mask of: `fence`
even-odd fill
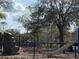
[[[46,58],[53,58],[53,57],[56,57],[54,54],[63,54],[63,55],[66,55],[66,54],[68,55],[71,54],[73,58],[77,58],[78,55],[77,55],[77,50],[76,49],[77,49],[78,43],[77,44],[74,43],[74,44],[71,42],[70,43],[63,43],[65,45],[62,47],[61,48],[59,46],[61,43],[50,43],[50,42],[32,42],[32,41],[31,42],[27,42],[28,44],[25,44],[24,46],[25,46],[26,48],[29,48],[29,50],[28,49],[26,49],[26,51],[23,52],[29,52],[30,51],[33,54],[33,59],[35,59],[36,54],[38,53],[43,55],[43,58],[45,56]],[[68,56],[64,56],[66,59]],[[74,51],[72,46],[74,46]],[[69,53],[69,52],[72,52],[72,53]],[[56,46],[54,46],[56,44]],[[68,52],[67,54],[66,52]],[[28,45],[26,46],[26,45]],[[55,52],[55,51],[57,51]],[[21,43],[22,44],[22,43]],[[23,46],[23,45],[22,45]],[[30,48],[29,47],[30,47]],[[63,57],[63,56],[62,56]],[[60,58],[60,57],[59,58]]]
[[[14,58],[14,59],[19,59],[19,58],[21,59],[24,58],[24,59],[43,59],[43,58],[58,58],[59,57],[59,58],[62,58],[63,57],[63,58],[68,58],[69,57],[69,58],[72,58],[73,57],[73,58],[77,58],[78,56],[77,56],[77,50],[76,49],[77,49],[77,46],[79,45],[78,43],[77,44],[70,42],[69,43],[62,43],[63,44],[65,45],[63,47],[59,47],[61,43],[56,43],[56,42],[55,43],[52,43],[52,42],[46,42],[45,41],[43,42],[43,41],[31,41],[31,40],[25,40],[25,41],[23,41],[21,40],[22,38],[20,38],[20,36],[18,36],[18,41],[15,41],[16,45],[18,45],[20,47],[19,52],[21,54],[13,56],[12,55],[11,56],[9,55],[9,56],[0,56],[1,59],[5,59],[5,58],[12,58],[13,59]],[[72,50],[72,46],[74,46],[74,51]],[[10,39],[12,37],[8,38],[5,40]],[[9,44],[8,42],[6,45]],[[72,52],[71,54],[70,52]],[[4,37],[5,38],[5,37]],[[72,50],[72,51],[71,51]],[[63,55],[63,56],[62,56]],[[70,56],[69,56],[70,55]]]
[[[56,55],[61,54],[62,55],[63,53],[64,56],[66,58],[71,56],[67,56],[69,55],[69,54],[72,56],[70,57],[77,58],[78,58],[79,54],[78,56],[77,45],[78,47],[79,43],[75,43],[71,42],[67,43],[66,41],[66,43],[62,43],[63,42],[59,43],[59,42],[49,42],[41,41],[37,40],[39,41],[35,41],[31,40],[33,41],[29,40],[25,40],[24,43],[21,39],[23,38],[19,38],[19,41],[20,47],[24,48],[23,52],[25,52],[23,53],[27,52],[31,53],[33,58],[31,59],[35,59],[37,53],[38,54],[40,55],[41,53],[42,57],[50,58],[53,57],[51,58],[56,57],[58,57],[54,55],[54,53],[56,53]],[[64,44],[64,45],[66,46],[64,46],[60,48],[60,47],[61,46],[59,45],[62,44],[60,43]],[[59,56],[59,57],[63,57],[63,56]],[[54,51],[58,51],[56,52]],[[64,55],[68,55],[66,56]],[[19,37],[20,37],[20,36],[19,35]],[[74,50],[73,51],[73,49],[74,49]]]

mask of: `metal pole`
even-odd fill
[[[79,28],[78,26],[77,33],[77,45],[78,49],[77,52],[79,56]]]
[[[78,44],[78,57],[79,55],[79,40],[77,46]]]
[[[76,54],[76,44],[75,47],[75,59],[77,55]]]
[[[35,59],[35,47],[33,47],[33,59]]]
[[[33,59],[35,59],[35,42],[32,44],[34,44],[33,49]]]
[[[35,59],[35,39],[34,37],[33,46],[33,59]],[[35,35],[34,34],[34,36],[35,36]]]

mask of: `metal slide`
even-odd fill
[[[69,46],[73,45],[73,43],[68,43],[66,44],[62,47],[52,52],[53,51],[48,52],[44,52],[44,54],[47,54],[50,55],[48,54],[53,55],[58,54],[66,50]]]

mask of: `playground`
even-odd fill
[[[74,58],[78,59],[79,58],[78,49],[78,43],[72,42],[62,43],[65,44],[61,47],[53,47],[54,44],[60,45],[60,43],[45,42],[41,42],[31,41],[24,42],[26,41],[22,42],[24,41],[19,42],[20,44],[20,46],[16,47],[15,43],[13,41],[14,38],[13,38],[12,34],[6,33],[5,32],[3,36],[2,36],[4,40],[4,42],[5,43],[1,44],[3,48],[2,47],[3,51],[2,49],[0,58],[2,59],[6,59],[6,58],[10,59],[10,58],[14,59],[18,58],[17,59],[21,58],[19,59],[39,59],[37,58],[42,59],[76,59]],[[72,49],[73,47],[73,51]]]
[[[0,0],[0,32],[0,59],[79,59],[79,0]]]

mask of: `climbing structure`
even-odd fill
[[[6,33],[4,31],[3,38],[3,54],[7,54],[8,55],[12,54],[16,54],[19,49],[20,48],[16,47],[14,40],[14,36],[13,38],[12,34]]]

